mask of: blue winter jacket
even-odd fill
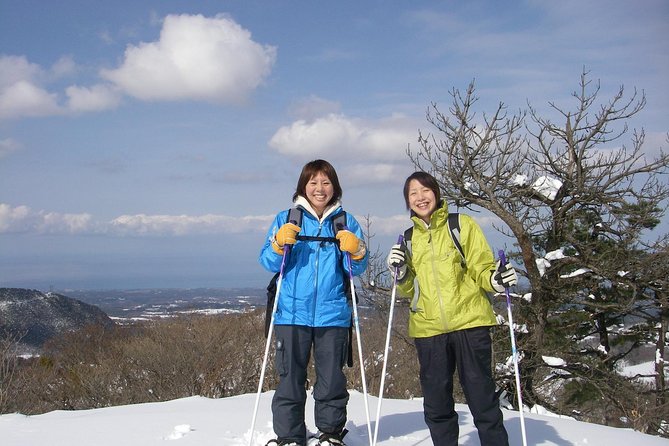
[[[340,250],[337,242],[310,241],[298,240],[287,255],[281,287],[278,296],[278,306],[274,321],[276,325],[296,325],[314,327],[349,327],[351,322],[351,310],[345,294],[344,283],[349,280],[349,273],[346,257]],[[332,218],[343,210],[338,203],[334,207],[328,210],[321,221],[307,209],[303,208],[301,230],[298,235],[306,236],[335,237]],[[284,210],[277,215],[269,229],[259,257],[259,263],[270,272],[279,272],[283,258],[271,248],[271,240],[280,227],[287,222],[289,210]],[[351,260],[352,275],[359,275],[366,269],[368,257],[366,253],[361,260]],[[347,213],[347,229],[362,239],[363,235],[359,224],[351,214]]]

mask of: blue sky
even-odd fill
[[[446,112],[452,88],[464,90],[475,79],[480,111],[491,111],[502,101],[512,112],[531,104],[542,112],[551,101],[568,108],[584,67],[593,81],[601,81],[601,98],[608,99],[623,85],[630,94],[635,88],[646,93],[649,104],[631,124],[645,127],[649,155],[667,148],[669,105],[669,3],[663,0],[618,1],[330,1],[67,1],[0,0],[0,286],[73,288],[222,287],[264,286],[270,276],[255,261],[273,214],[288,207],[302,164],[323,157],[335,165],[343,185],[345,209],[358,216],[370,215],[377,244],[385,250],[408,222],[400,191],[405,177],[414,169],[405,154],[407,145],[417,146],[418,130],[431,131],[424,114],[433,101]],[[502,243],[486,219],[480,220],[493,246]]]

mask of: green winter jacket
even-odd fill
[[[491,275],[495,268],[494,257],[479,225],[468,215],[460,214],[461,241],[466,261],[466,268],[462,263],[462,258],[451,239],[447,221],[448,207],[445,201],[432,215],[429,226],[417,216],[411,216],[414,223],[410,252],[407,259],[407,273],[398,286],[399,293],[405,296],[413,297],[409,321],[409,336],[415,338],[429,337],[454,331],[476,327],[498,325],[487,293],[493,290],[490,280]]]

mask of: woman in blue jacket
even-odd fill
[[[316,374],[313,392],[315,403],[315,423],[320,432],[319,445],[343,445],[347,415],[346,408],[349,397],[343,367],[347,359],[351,311],[344,284],[348,282],[349,272],[346,256],[350,256],[352,275],[360,275],[367,266],[366,248],[358,222],[347,212],[345,228],[334,228],[333,221],[343,210],[340,202],[342,191],[335,169],[326,160],[317,160],[307,163],[302,169],[293,198],[294,206],[302,211],[301,226],[288,221],[289,209],[277,214],[269,230],[258,260],[269,272],[279,272],[286,247],[291,246],[286,258],[276,314],[274,318],[276,355],[275,364],[279,377],[279,383],[272,400],[273,428],[278,438],[270,441],[266,445],[306,445],[305,409],[307,368],[312,347]]]

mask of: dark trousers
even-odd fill
[[[503,422],[503,417],[495,391],[495,384],[492,377],[491,363],[492,355],[490,331],[488,327],[479,327],[415,340],[420,367],[420,381],[424,398],[424,417],[430,431],[434,446],[457,446],[459,434],[458,418],[453,397],[453,379],[456,366],[464,393],[478,431],[481,446],[508,446],[508,437]]]
[[[313,346],[314,361],[316,376],[313,394],[315,402],[315,425],[321,432],[338,433],[344,428],[347,416],[346,408],[349,397],[346,378],[343,371],[348,352],[348,328],[336,327],[321,327],[317,328],[287,325],[276,325],[275,330],[276,336],[275,340],[276,352],[275,365],[280,380],[272,401],[273,428],[279,439],[293,441],[302,446],[306,443],[305,413],[307,368]]]

